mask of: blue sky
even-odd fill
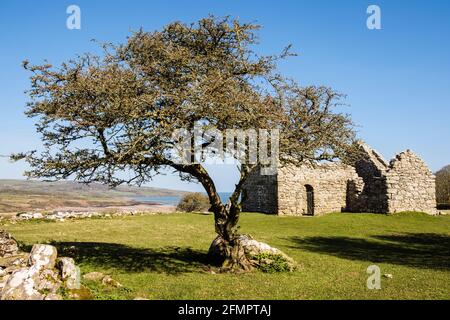
[[[157,29],[174,20],[192,22],[209,14],[220,16],[229,15],[240,19],[261,24],[259,53],[267,54],[277,53],[289,43],[299,55],[280,64],[280,71],[302,84],[324,84],[347,94],[348,111],[358,126],[358,135],[388,158],[408,148],[421,155],[434,171],[450,163],[450,1],[358,1],[317,1],[240,1],[236,0],[166,1],[101,0],[87,1],[29,1],[0,1],[0,155],[40,148],[40,139],[35,133],[33,121],[23,115],[27,98],[23,92],[29,87],[28,75],[20,66],[24,59],[40,64],[46,58],[55,65],[80,53],[98,51],[97,45],[89,40],[94,39],[104,42],[122,42],[132,30],[143,28],[150,31]],[[220,191],[231,190],[237,176],[232,166],[215,166],[210,168]],[[158,178],[148,185],[181,189],[201,190],[200,186],[192,186],[179,182],[178,177],[169,174]],[[21,178],[26,164],[12,164],[0,156],[0,178]],[[82,30],[66,29],[66,8],[73,3],[81,8]],[[370,30],[366,28],[367,6],[375,4],[381,8],[382,30]]]

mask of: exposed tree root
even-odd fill
[[[209,255],[211,260],[215,265],[220,266],[220,272],[248,272],[254,270],[254,267],[251,261],[245,253],[244,247],[241,244],[239,238],[236,238],[232,241],[228,242],[221,237],[217,237],[210,246],[208,255]]]

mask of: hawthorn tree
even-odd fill
[[[222,244],[221,252],[223,267],[249,269],[249,263],[239,242],[237,227],[241,210],[241,193],[243,185],[251,172],[259,169],[259,164],[239,162],[240,177],[228,202],[223,204],[218,194],[213,180],[201,162],[183,163],[175,161],[173,151],[176,145],[173,133],[176,129],[192,130],[196,123],[223,131],[230,129],[276,129],[280,131],[278,158],[279,165],[344,159],[354,141],[353,126],[348,116],[335,109],[341,105],[342,95],[327,87],[301,87],[277,73],[277,61],[291,55],[288,47],[278,55],[260,56],[255,53],[258,26],[227,18],[219,19],[211,16],[192,24],[172,23],[159,31],[149,32],[139,31],[132,34],[124,44],[103,46],[103,55],[85,54],[56,67],[49,64],[31,65],[26,61],[23,66],[31,72],[30,101],[25,115],[37,119],[37,130],[42,136],[44,151],[33,151],[12,156],[13,160],[26,159],[32,168],[25,174],[30,178],[61,179],[74,179],[85,183],[98,182],[115,186],[124,183],[141,185],[168,168],[178,172],[182,179],[201,183],[208,196],[215,223],[215,229]],[[247,147],[248,141],[239,142]]]

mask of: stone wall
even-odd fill
[[[42,244],[35,244],[32,248],[29,254],[18,250],[18,245],[11,235],[5,231],[0,230],[0,244],[7,245],[7,249],[0,251],[0,300],[62,300],[60,293],[64,292],[68,293],[72,290],[80,289],[79,274],[78,270],[73,259],[65,257],[57,258],[57,250],[54,246]]]
[[[388,212],[393,213],[405,211],[413,211],[424,212],[430,214],[436,214],[435,177],[425,164],[419,157],[409,150],[398,154],[390,163],[386,174],[388,205]]]
[[[274,214],[278,212],[278,204],[277,189],[278,185],[277,180],[277,175],[261,175],[259,167],[251,173],[243,187],[243,211],[248,212],[259,212],[263,213]]]
[[[271,213],[282,215],[303,215],[308,214],[307,187],[313,190],[313,199],[314,215],[321,215],[325,213],[347,211],[356,212],[391,213],[406,211],[418,211],[436,215],[435,182],[435,177],[422,160],[409,150],[398,155],[390,163],[386,162],[380,154],[365,144],[360,144],[362,158],[352,166],[341,164],[324,164],[313,166],[305,165],[298,167],[292,165],[279,168],[276,175],[268,176],[261,175],[258,169],[250,175],[244,187],[243,211]]]
[[[386,181],[386,172],[388,168],[388,164],[377,151],[364,144],[360,144],[360,153],[361,159],[355,163],[355,169],[361,180],[354,182],[358,185],[354,190],[350,190],[351,194],[349,197],[351,197],[355,200],[349,205],[347,209],[352,212],[361,212],[384,213],[388,212],[387,186]]]
[[[303,215],[308,214],[307,191],[307,186],[312,187],[313,193],[314,215],[320,215],[331,212],[340,212],[346,208],[347,204],[347,189],[348,181],[357,178],[354,168],[339,164],[330,164],[326,165],[308,166],[306,165],[299,167],[290,166],[279,169],[278,176],[278,214],[283,215]]]
[[[347,198],[348,181],[353,179],[358,179],[355,170],[351,167],[338,164],[328,164],[330,165],[308,166],[297,167],[293,166],[280,167],[276,175],[267,176],[261,175],[259,170],[255,170],[250,176],[244,186],[244,193],[243,210],[249,212],[259,212],[284,215],[303,215],[307,213],[307,195],[306,186],[312,186],[314,197],[314,214],[319,215],[330,212],[339,212],[346,208],[348,199]]]
[[[393,213],[405,211],[415,211],[424,212],[430,214],[436,214],[435,183],[435,178],[433,174],[419,157],[409,150],[401,153],[388,163],[383,158],[379,153],[366,145],[361,144],[361,149],[364,158],[356,163],[355,168],[358,175],[363,181],[362,188],[355,188],[351,196],[355,199],[348,207],[349,211],[356,212]]]

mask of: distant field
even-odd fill
[[[450,216],[427,216],[423,214],[402,214],[392,215],[370,214],[333,214],[322,217],[303,218],[244,213],[242,219],[242,233],[249,233],[258,239],[283,250],[299,263],[300,269],[294,273],[268,274],[257,272],[246,274],[211,274],[203,271],[207,250],[214,236],[213,219],[211,215],[187,214],[123,217],[106,220],[93,219],[61,222],[23,222],[13,225],[4,222],[0,228],[6,228],[20,241],[27,245],[50,242],[56,245],[61,255],[72,256],[80,266],[83,273],[99,271],[110,275],[125,286],[120,289],[113,289],[91,282],[84,282],[93,292],[97,299],[131,299],[138,297],[153,299],[450,299]],[[382,274],[392,274],[392,279],[382,277],[380,290],[370,290],[366,288],[367,267],[374,264],[380,267]]]
[[[115,189],[111,189],[107,186],[99,184],[94,184],[86,185],[68,181],[58,182],[25,181],[19,180],[0,180],[0,213],[25,211],[41,209],[44,210],[50,210],[57,207],[90,207],[123,206],[131,205],[137,202],[130,199],[137,197],[168,196],[178,196],[183,194],[183,191],[145,187],[135,187],[121,186]]]

